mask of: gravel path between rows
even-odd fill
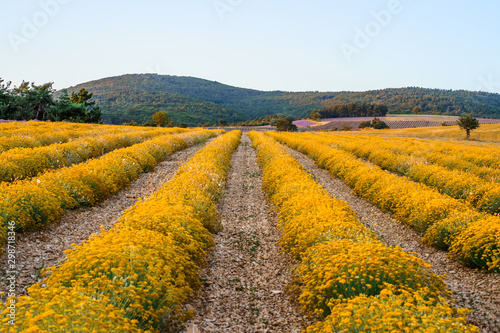
[[[19,266],[19,274],[16,281],[16,296],[27,295],[27,288],[31,285],[44,279],[40,275],[40,269],[58,265],[58,262],[66,261],[66,256],[63,251],[72,248],[71,244],[80,244],[88,239],[91,234],[99,234],[101,226],[107,229],[111,227],[113,223],[121,217],[123,211],[136,204],[139,198],[144,200],[171,178],[177,170],[183,164],[205,145],[199,144],[173,154],[164,161],[158,163],[153,171],[141,174],[138,178],[123,190],[95,206],[67,212],[58,223],[37,231],[18,234],[16,241],[16,260]],[[0,260],[0,275],[8,272],[6,254]],[[5,291],[6,282],[3,277],[0,281],[0,291]],[[5,301],[3,295],[0,301]]]
[[[289,256],[281,252],[278,243],[280,235],[276,227],[277,217],[272,211],[261,188],[262,182],[262,171],[258,165],[255,151],[251,146],[248,136],[244,134],[240,145],[232,158],[232,168],[229,175],[226,194],[218,203],[218,209],[225,230],[214,236],[216,245],[208,257],[208,263],[201,274],[204,284],[198,296],[193,298],[186,307],[195,311],[196,315],[188,325],[188,332],[285,332],[290,333],[299,332],[312,323],[303,315],[298,307],[291,304],[289,297],[285,292],[285,287],[291,282],[291,271],[295,263]]]
[[[305,155],[286,146],[282,145],[289,153],[303,165],[305,169],[321,183],[331,196],[348,203],[357,212],[359,220],[376,233],[380,240],[391,246],[400,246],[405,252],[410,252],[432,265],[433,272],[438,275],[447,275],[445,281],[452,292],[452,296],[456,301],[456,306],[465,307],[475,311],[467,316],[470,323],[479,327],[481,332],[489,333],[500,332],[500,275],[479,271],[465,267],[461,263],[449,260],[447,252],[430,247],[421,243],[422,236],[415,231],[403,225],[386,213],[370,203],[356,196],[352,191],[342,180],[330,176],[327,171],[318,167],[313,160]]]

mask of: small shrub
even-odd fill
[[[343,131],[347,131],[351,130],[351,128],[348,124],[344,123],[342,123],[341,126],[341,130]]]
[[[358,126],[358,128],[362,129],[363,128],[368,128],[372,127],[371,121],[362,121]]]
[[[389,126],[384,122],[377,118],[374,118],[372,121],[372,127],[375,129],[389,129]]]

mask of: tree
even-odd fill
[[[297,131],[297,127],[294,123],[293,125],[293,119],[290,117],[282,117],[278,119],[277,119],[275,124],[278,131],[290,131],[294,132]]]
[[[163,127],[167,124],[168,120],[168,116],[167,113],[163,111],[160,111],[152,115],[152,120],[156,123],[158,127]]]
[[[320,112],[317,111],[319,110],[313,110],[310,115],[311,116],[309,116],[311,120],[319,121],[321,120],[321,116]]]
[[[219,125],[222,126],[228,126],[228,124],[226,120],[222,119],[219,120]]]
[[[52,87],[52,83],[48,83],[38,86],[32,83],[31,88],[28,93],[28,97],[33,109],[32,110],[33,119],[40,120],[46,120],[48,115],[51,108],[55,103],[53,96],[54,90]]]
[[[412,110],[413,113],[416,114],[416,115],[421,113],[421,108],[417,106],[415,106]]]
[[[351,128],[348,124],[344,123],[342,123],[341,126],[341,130],[343,131],[347,131],[351,130]]]
[[[48,83],[38,86],[33,83],[23,81],[19,87],[16,87],[10,91],[11,98],[10,98],[8,119],[27,120],[35,119],[38,120],[43,120],[47,119],[52,107],[55,103],[53,96],[53,92],[52,83]]]
[[[58,121],[67,120],[75,122],[93,122],[97,123],[101,121],[101,112],[99,107],[95,106],[95,102],[90,101],[93,95],[83,88],[78,94],[72,93],[71,98],[64,89],[59,99],[54,98],[55,91],[52,87],[53,83],[48,83],[41,85],[23,81],[20,86],[9,90],[10,82],[4,85],[2,79],[0,79],[0,118],[20,120],[47,120]]]
[[[11,82],[7,82],[6,84],[2,83],[5,81],[0,78],[0,119],[10,119],[10,116],[12,112],[12,97],[10,93],[9,89]]]
[[[389,127],[386,123],[382,121],[378,118],[374,118],[371,123],[372,127],[375,129],[389,129]]]
[[[466,131],[466,139],[470,139],[470,132],[475,129],[479,127],[480,125],[477,119],[471,116],[473,115],[470,114],[466,116],[461,115],[457,121],[457,125],[462,129]]]
[[[99,106],[97,106],[95,101],[91,101],[93,94],[86,90],[87,89],[82,88],[77,94],[73,92],[70,99],[74,104],[82,105],[85,109],[85,117],[81,120],[86,123],[100,123],[102,118],[102,114]]]
[[[358,128],[362,129],[363,128],[368,128],[372,127],[372,125],[371,121],[361,121],[359,125],[358,124]]]
[[[63,89],[61,95],[58,100],[54,102],[48,119],[54,121],[58,121],[67,120],[73,122],[84,122],[86,115],[86,109],[84,105],[80,104],[76,104],[72,102],[70,98],[66,89]]]

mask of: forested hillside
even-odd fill
[[[309,114],[312,110],[321,106],[321,102],[336,95],[332,93],[290,93],[278,91],[270,92],[234,87],[216,82],[197,78],[150,74],[130,74],[88,82],[67,89],[71,92],[84,88],[94,93],[94,97],[103,108],[103,121],[116,124],[124,122],[135,121],[140,123],[149,120],[153,113],[159,111],[166,111],[175,124],[184,123],[193,126],[207,122],[214,124],[223,119],[230,123],[278,113],[288,114],[297,117],[303,117]]]
[[[302,92],[262,91],[235,87],[212,81],[197,78],[150,74],[129,74],[88,82],[67,89],[71,92],[84,88],[92,92],[102,111],[103,122],[118,124],[133,121],[140,123],[150,120],[151,115],[158,111],[165,111],[176,125],[184,123],[191,127],[206,123],[215,124],[222,119],[229,123],[238,122],[274,114],[290,115],[296,118],[309,116],[312,111],[343,104],[354,103],[382,104],[387,106],[389,114],[410,114],[417,105],[421,110],[421,114],[459,115],[470,112],[479,117],[500,118],[500,95],[491,93],[417,88],[386,89],[363,92]]]
[[[325,106],[329,106],[356,102],[385,104],[388,108],[390,114],[409,114],[415,106],[420,107],[423,114],[446,115],[458,116],[464,113],[469,113],[486,118],[500,118],[500,94],[481,92],[475,92],[463,90],[452,90],[430,89],[414,87],[407,88],[375,90],[364,92],[343,92],[338,94],[333,98],[325,102]]]

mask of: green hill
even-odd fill
[[[321,106],[321,102],[336,95],[329,93],[290,93],[278,91],[270,92],[240,88],[198,78],[151,74],[129,74],[92,81],[68,88],[70,92],[77,91],[84,88],[92,92],[95,99],[103,111],[103,122],[118,124],[131,121],[142,122],[149,120],[151,115],[158,111],[166,111],[175,124],[183,122],[192,126],[207,122],[212,124],[217,123],[219,119],[224,119],[229,123],[247,120],[262,116],[278,113],[282,113],[302,117],[308,115],[313,109]]]
[[[377,90],[364,92],[344,92],[340,93],[335,97],[327,101],[323,106],[328,106],[353,102],[384,104],[389,108],[389,114],[410,114],[412,109],[417,105],[421,108],[423,114],[457,116],[467,113],[473,113],[475,116],[487,118],[500,118],[500,94],[481,92],[475,92],[463,90],[453,90],[431,89],[412,87],[408,88],[390,89]]]
[[[152,114],[158,111],[166,111],[175,124],[185,123],[191,126],[207,123],[214,124],[223,119],[230,123],[281,113],[297,117],[304,117],[310,114],[312,110],[339,104],[361,102],[383,104],[387,105],[390,114],[409,114],[414,106],[420,106],[423,114],[458,115],[471,112],[476,116],[496,118],[500,118],[500,95],[478,92],[415,88],[386,89],[364,92],[302,92],[262,91],[235,87],[199,78],[151,74],[129,74],[92,81],[68,88],[70,92],[85,88],[93,93],[95,99],[103,111],[103,122],[117,124],[133,121],[141,123],[150,120]]]
[[[164,111],[168,113],[170,119],[176,124],[185,123],[191,126],[195,126],[201,123],[217,123],[219,119],[225,119],[229,122],[244,120],[246,116],[222,105],[198,97],[194,94],[186,94],[186,88],[190,84],[179,80],[179,84],[168,80],[163,76],[148,74],[139,74],[137,75],[125,75],[117,77],[113,77],[92,81],[68,88],[70,92],[84,88],[94,93],[94,98],[103,111],[103,122],[117,124],[133,121],[140,123],[151,120],[151,115],[159,111]],[[196,82],[191,85],[203,93],[204,87],[203,82]],[[198,81],[210,82],[204,80],[194,79]]]

